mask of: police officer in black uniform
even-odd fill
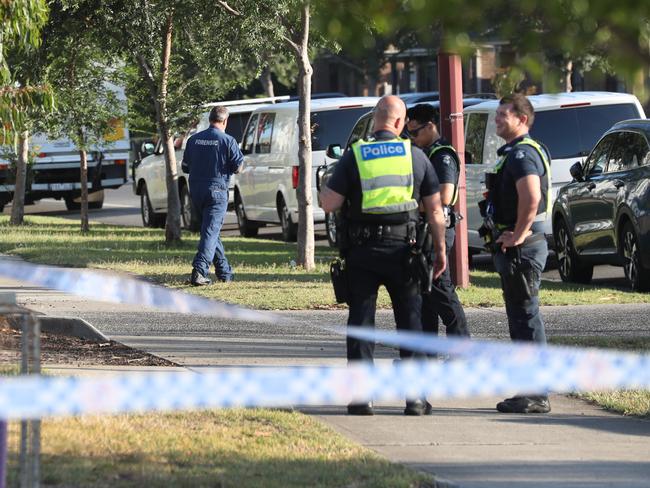
[[[418,201],[422,202],[431,230],[435,252],[434,274],[436,278],[444,271],[446,264],[444,237],[444,217],[440,199],[437,177],[425,155],[408,141],[399,138],[405,123],[406,109],[402,100],[395,96],[385,96],[378,103],[374,112],[374,133],[372,139],[356,141],[339,161],[333,174],[321,192],[321,206],[325,212],[333,212],[341,208],[347,229],[341,237],[348,240],[344,245],[349,284],[349,309],[348,326],[374,326],[378,288],[383,284],[390,295],[397,327],[401,330],[421,331],[421,298],[418,281],[407,264],[416,236],[416,224],[419,218]],[[374,343],[347,337],[347,361],[373,361]],[[407,399],[404,414],[409,415],[424,415],[426,408],[425,399]],[[348,413],[354,415],[373,415],[372,402],[348,405]],[[401,348],[399,356],[403,359],[413,359],[422,355]]]
[[[458,182],[460,170],[460,161],[454,148],[440,136],[436,111],[430,104],[420,104],[410,108],[407,112],[406,132],[413,143],[422,149],[430,159],[440,183],[440,196],[446,218],[446,227],[445,237],[448,263],[455,238],[455,230],[456,216],[453,209],[458,193]],[[465,314],[451,279],[448,266],[438,280],[433,281],[430,293],[423,294],[422,320],[423,330],[437,335],[439,327],[439,316],[445,326],[447,335],[470,337]]]
[[[501,99],[496,115],[496,131],[507,143],[496,152],[500,157],[495,173],[487,175],[488,197],[485,212],[495,267],[500,276],[502,285],[511,339],[546,344],[545,329],[539,307],[538,296],[542,273],[548,253],[543,224],[550,209],[550,155],[546,149],[527,134],[534,121],[534,110],[529,100],[521,94],[515,94]],[[546,413],[550,411],[549,398],[545,395],[518,395],[498,403],[497,411],[509,413]]]

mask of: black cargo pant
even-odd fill
[[[363,245],[351,247],[347,252],[346,259],[350,288],[348,327],[361,326],[374,327],[378,289],[382,284],[386,287],[391,299],[396,324],[398,330],[421,331],[421,297],[417,281],[411,275],[405,264],[410,247],[405,242],[385,240],[381,242],[369,242]],[[363,360],[372,362],[374,353],[374,342],[347,337],[347,361]],[[400,348],[400,358],[405,359],[423,358],[423,354]]]
[[[451,258],[451,252],[455,238],[455,228],[446,229],[445,235],[447,258],[447,267],[439,279],[433,282],[431,293],[422,295],[422,321],[423,331],[437,335],[439,331],[439,317],[446,328],[447,336],[459,336],[470,337],[466,317],[452,281],[449,266]]]

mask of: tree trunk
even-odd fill
[[[173,137],[170,133],[167,115],[167,91],[169,75],[169,67],[171,54],[173,23],[173,9],[168,14],[163,40],[163,49],[160,90],[156,109],[160,134],[162,138],[166,165],[167,209],[167,216],[165,230],[165,237],[167,244],[181,241],[180,199],[178,185],[177,165]]]
[[[22,225],[24,222],[24,211],[28,157],[29,133],[27,130],[20,132],[18,139],[18,151],[16,169],[15,185],[10,222],[13,225]]]
[[[299,181],[297,191],[299,210],[298,245],[297,263],[309,271],[315,269],[314,252],[314,234],[312,184],[312,158],[310,116],[311,84],[312,67],[310,63],[308,50],[309,44],[309,33],[310,11],[309,4],[307,0],[302,6],[300,41],[298,45],[297,60],[299,68],[298,84],[299,104],[298,124],[299,130]]]
[[[89,232],[88,205],[88,174],[87,153],[85,149],[83,149],[84,145],[81,143],[79,152],[80,158],[80,175],[81,197],[80,211],[81,227],[81,232],[85,233]],[[83,130],[78,130],[79,141],[83,141],[84,137]]]
[[[567,60],[564,67],[564,92],[572,92],[573,90],[572,82],[571,82],[573,71],[573,60]]]
[[[266,66],[262,71],[260,77],[260,81],[262,85],[264,91],[267,97],[274,97],[274,87],[272,79],[270,67]]]

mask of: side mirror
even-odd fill
[[[155,149],[155,147],[153,143],[149,142],[146,142],[141,145],[141,154],[145,157],[153,154]]]
[[[342,155],[342,149],[340,145],[338,144],[329,144],[326,151],[326,156],[332,159],[340,159]]]
[[[570,173],[573,179],[577,181],[583,181],[583,170],[581,162],[575,162],[570,168]]]

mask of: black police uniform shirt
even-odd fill
[[[352,149],[348,149],[337,163],[334,172],[326,184],[330,189],[341,195],[345,196],[349,203],[348,208],[344,210],[346,217],[349,221],[356,222],[389,224],[394,223],[402,223],[409,220],[417,220],[417,210],[411,217],[406,213],[383,215],[361,213],[361,205],[362,197],[360,176]],[[422,197],[431,196],[439,191],[439,182],[434,170],[427,157],[419,148],[411,145],[411,149],[413,173],[413,198],[419,202]],[[372,135],[376,141],[395,139],[395,135],[389,131],[378,131]]]
[[[538,175],[541,183],[546,176],[546,171],[541,157],[535,148],[527,144],[518,144],[524,137],[530,137],[526,134],[500,147],[497,151],[498,157],[507,154],[500,180],[500,186],[497,190],[499,201],[509,215],[508,222],[496,222],[500,224],[515,224],[518,205],[518,196],[515,183],[520,179],[530,175]],[[537,214],[545,212],[546,203],[546,193],[543,193]],[[543,222],[534,222],[531,228],[533,232],[543,232]],[[551,157],[547,154],[549,161]]]
[[[223,190],[228,190],[229,179],[231,174],[235,173],[243,162],[243,155],[235,139],[221,130],[214,127],[209,128],[194,135],[187,142],[183,160],[183,166],[188,168],[190,185],[195,184],[210,186]]]
[[[457,185],[459,170],[457,160],[451,150],[447,148],[437,150],[431,159],[435,172],[440,184],[450,184]],[[445,140],[440,138],[426,150],[426,154],[430,154],[433,149],[437,146],[446,146],[451,145]]]

